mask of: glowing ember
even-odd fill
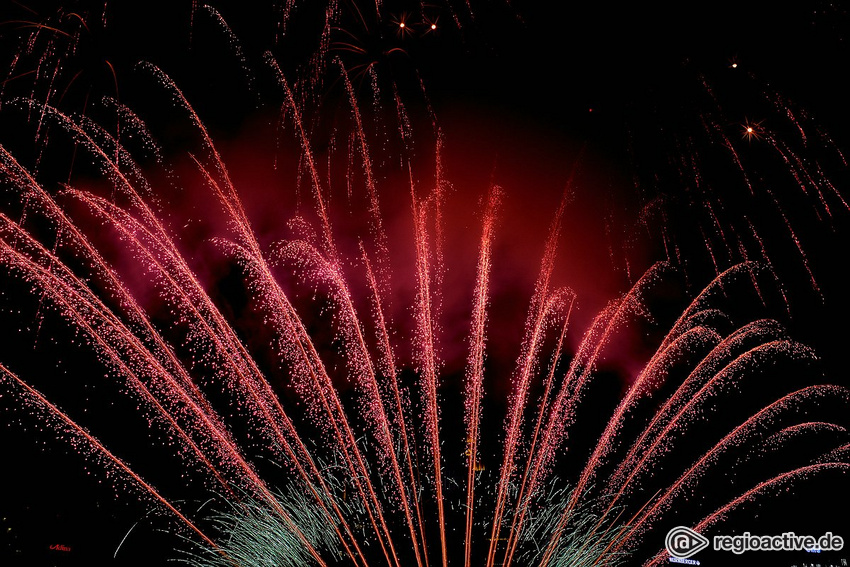
[[[394,83],[388,120],[371,63],[361,75],[335,57],[325,71],[339,85],[331,136],[322,131],[303,81],[289,81],[279,61],[269,52],[263,59],[281,96],[276,127],[294,137],[291,146],[277,140],[295,172],[293,207],[266,199],[258,206],[241,169],[174,80],[152,63],[138,65],[167,94],[186,125],[171,131],[192,140],[166,156],[148,124],[116,100],[107,101],[118,126],[63,112],[34,94],[8,103],[37,123],[39,135],[73,142],[73,166],[91,168],[54,188],[17,153],[0,146],[0,178],[6,197],[0,217],[0,257],[9,291],[24,307],[9,319],[59,348],[82,373],[57,387],[49,378],[27,375],[27,364],[0,363],[0,386],[22,422],[43,424],[87,459],[122,493],[138,493],[223,565],[236,563],[232,538],[190,502],[201,494],[249,512],[255,505],[280,520],[290,561],[363,566],[614,564],[635,552],[652,565],[664,561],[655,548],[673,508],[708,488],[718,499],[692,503],[697,529],[709,529],[731,511],[791,485],[849,469],[845,427],[818,409],[850,405],[849,390],[830,384],[776,384],[817,359],[769,316],[790,304],[759,227],[746,217],[730,224],[686,141],[680,174],[700,200],[703,223],[696,223],[709,274],[687,299],[657,301],[687,268],[674,234],[641,219],[639,229],[661,232],[667,259],[653,264],[590,316],[579,292],[559,284],[559,253],[577,230],[568,210],[576,189],[571,178],[550,220],[525,314],[513,335],[513,368],[496,368],[493,339],[516,300],[514,267],[501,265],[505,242],[528,255],[528,243],[500,226],[512,217],[508,191],[491,181],[474,214],[461,205],[450,211],[452,186],[444,168],[445,136],[426,101],[428,136],[412,137],[412,115]],[[818,164],[804,158],[772,130],[746,121],[743,137],[765,140],[751,148],[769,152],[816,213],[826,219],[849,207]],[[763,191],[812,291],[823,296],[809,257],[779,193],[751,178],[746,154],[730,140],[741,122],[713,123],[707,114],[701,121],[750,196]],[[150,454],[172,456],[181,466],[158,469],[105,441],[123,421],[138,418],[155,441]],[[840,440],[810,459],[778,470],[744,466],[818,434]],[[85,410],[61,407],[46,390],[86,392],[94,386],[107,390]],[[787,116],[793,134],[808,144],[805,121],[780,102],[771,102]],[[137,411],[115,417],[109,412],[116,399],[129,398]],[[437,25],[417,16],[398,30],[437,30]],[[449,223],[462,224],[470,242],[446,238]],[[211,7],[206,12],[235,44],[235,34]],[[734,484],[711,476],[729,464]],[[331,8],[324,31],[339,33]],[[375,79],[367,96],[362,95],[362,78]],[[395,20],[386,19],[382,32],[391,36]],[[9,330],[18,340],[28,336],[24,329]],[[578,433],[583,418],[591,434]]]

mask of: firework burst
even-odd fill
[[[682,211],[650,196],[637,224],[659,230],[666,259],[639,271],[629,253],[638,237],[625,234],[621,254],[628,284],[591,317],[581,312],[582,294],[559,283],[559,255],[571,230],[567,212],[584,179],[575,172],[551,217],[523,323],[502,315],[507,268],[500,266],[501,226],[511,215],[509,190],[492,182],[463,222],[453,213],[444,135],[426,98],[422,124],[397,88],[361,93],[357,70],[326,35],[341,33],[335,4],[328,9],[322,55],[328,65],[309,68],[304,77],[333,77],[340,93],[331,110],[305,96],[272,52],[262,54],[266,78],[252,75],[247,57],[221,14],[212,8],[193,7],[193,27],[202,11],[225,35],[241,73],[255,89],[266,79],[275,91],[275,165],[296,172],[273,200],[258,197],[179,85],[152,62],[137,66],[170,101],[185,148],[163,148],[165,136],[112,96],[101,107],[108,120],[62,111],[57,89],[4,99],[3,109],[37,122],[35,166],[0,146],[0,181],[5,192],[0,227],[6,325],[12,335],[0,367],[5,412],[26,426],[38,424],[70,444],[121,495],[133,494],[184,540],[195,565],[463,565],[591,565],[663,561],[660,542],[677,506],[687,504],[695,529],[708,532],[736,511],[811,480],[841,478],[848,470],[845,415],[850,391],[817,379],[818,357],[775,321],[790,310],[788,292],[767,252],[760,217],[734,217],[702,172],[703,151],[676,140],[678,177],[696,186]],[[732,140],[719,102],[699,118],[701,132],[726,154],[724,165],[757,204],[769,199],[815,294],[822,295],[786,197],[749,168],[738,146],[762,144],[816,213],[833,220],[835,203],[847,204],[820,162],[808,159],[810,124],[776,94],[765,99],[796,128],[792,142],[765,123],[748,122],[748,140]],[[71,147],[74,172],[58,183],[51,179],[52,147]],[[429,34],[437,17],[423,6],[420,27],[409,14],[394,21],[408,33]],[[473,255],[453,251],[456,221],[470,227]],[[697,220],[698,235],[657,222],[654,217]],[[823,441],[805,458],[791,450],[802,439]],[[709,268],[682,260],[695,241]],[[507,343],[516,362],[509,371],[495,367]],[[148,446],[134,447],[115,431],[132,428]],[[70,378],[39,374],[42,363],[68,369]],[[494,328],[505,323],[516,327],[508,344]],[[641,355],[617,354],[632,341],[643,343]],[[288,31],[296,6],[287,2],[281,30]],[[676,288],[675,310],[658,298]],[[351,31],[345,49],[363,57]],[[321,130],[327,114],[335,118],[330,135]],[[626,376],[606,384],[613,367]],[[821,133],[819,147],[835,148]],[[699,88],[714,96],[707,80]]]

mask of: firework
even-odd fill
[[[764,96],[795,128],[792,141],[759,122],[747,122],[746,140],[735,140],[721,124],[721,103],[701,115],[699,132],[714,142],[708,151],[675,141],[677,176],[698,188],[680,211],[651,197],[635,226],[660,227],[666,259],[635,271],[636,231],[624,235],[621,259],[628,284],[592,317],[578,317],[582,294],[559,283],[558,266],[569,224],[568,208],[583,179],[574,171],[550,221],[523,323],[500,318],[499,287],[506,279],[499,255],[500,227],[510,219],[509,191],[493,182],[478,203],[471,257],[450,249],[450,177],[445,170],[446,137],[426,96],[421,129],[411,101],[393,83],[388,114],[376,79],[365,98],[350,63],[327,38],[341,30],[337,4],[328,7],[319,64],[296,85],[273,52],[262,54],[263,68],[277,96],[274,125],[292,130],[292,144],[275,131],[279,164],[290,163],[296,174],[282,195],[297,195],[291,211],[281,204],[270,223],[190,97],[158,66],[146,62],[137,67],[171,102],[191,149],[164,148],[156,129],[114,96],[101,105],[106,120],[60,110],[56,89],[3,100],[3,110],[37,122],[35,166],[0,146],[4,209],[0,217],[0,253],[8,299],[21,305],[6,317],[15,342],[48,340],[55,358],[66,357],[74,378],[38,377],[31,353],[6,349],[0,372],[7,412],[25,425],[40,424],[69,444],[122,495],[133,494],[187,542],[189,561],[199,565],[307,564],[402,565],[588,565],[662,561],[657,549],[677,504],[692,502],[707,486],[718,493],[690,509],[699,532],[787,487],[847,472],[846,430],[839,417],[850,401],[847,389],[812,378],[818,357],[774,320],[790,309],[789,292],[778,280],[787,267],[769,259],[763,218],[749,212],[769,201],[778,235],[789,239],[809,291],[824,296],[784,188],[762,183],[742,155],[741,145],[761,143],[819,219],[834,219],[846,202],[821,163],[811,158],[810,123],[776,94]],[[753,200],[741,216],[731,214],[727,193],[710,190],[703,154],[721,150],[724,167]],[[516,324],[512,370],[494,369],[494,324]],[[259,86],[235,34],[215,8],[202,8],[224,34],[253,93]],[[339,82],[334,112],[318,108],[303,86],[319,75]],[[48,181],[51,148],[72,145],[74,172],[60,185]],[[790,451],[796,441],[830,436],[821,450],[776,469],[762,464]],[[142,450],[122,446],[114,431],[139,417],[152,443]],[[666,285],[694,292],[669,315],[657,299]],[[617,389],[617,400],[601,418],[587,420],[591,399]],[[617,357],[617,348],[650,329],[644,355]],[[632,365],[615,389],[603,383],[610,363]],[[722,491],[715,476],[734,463],[736,486]],[[448,289],[455,272],[469,272],[466,296]],[[409,14],[397,18],[401,42],[416,30]],[[114,400],[130,400],[130,415],[110,416]],[[171,198],[195,200],[194,207],[169,209]],[[287,2],[281,32],[286,32],[296,7]],[[319,126],[330,113],[338,119],[328,135]],[[421,13],[426,36],[437,16]],[[819,150],[834,151],[832,141],[820,135]],[[786,380],[790,368],[807,377]],[[782,378],[760,385],[771,371]],[[708,80],[697,87],[714,97]],[[594,434],[580,433],[585,419]]]

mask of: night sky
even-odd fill
[[[239,266],[209,243],[229,229],[188,156],[203,153],[196,131],[142,61],[156,65],[174,80],[206,125],[236,184],[263,247],[300,234],[293,210],[316,221],[294,130],[281,119],[282,92],[264,57],[273,56],[297,93],[322,173],[336,180],[328,190],[342,254],[355,256],[368,208],[344,183],[352,129],[349,96],[338,70],[344,65],[363,114],[391,246],[393,307],[400,342],[414,334],[407,305],[414,291],[408,175],[424,188],[434,178],[434,124],[441,128],[444,173],[451,186],[445,210],[447,267],[442,294],[443,431],[462,428],[462,387],[482,202],[490,183],[504,188],[503,211],[494,248],[486,410],[482,450],[497,469],[506,400],[549,224],[564,194],[569,195],[553,284],[570,286],[580,297],[567,348],[574,352],[593,316],[658,260],[669,260],[676,273],[646,295],[654,317],[635,321],[613,339],[570,435],[570,452],[556,473],[574,479],[617,402],[689,300],[717,273],[744,259],[768,260],[772,270],[755,293],[748,281],[725,287],[714,305],[740,320],[775,317],[793,338],[815,349],[817,360],[767,362],[757,373],[757,383],[706,411],[706,420],[645,496],[670,483],[724,432],[794,387],[827,383],[847,386],[846,320],[850,312],[845,273],[850,215],[846,151],[850,142],[849,14],[838,2],[741,2],[681,3],[673,8],[641,3],[494,1],[383,2],[378,19],[373,3],[341,1],[323,66],[315,67],[326,4],[295,5],[286,31],[280,26],[281,2],[211,2],[217,13],[184,0],[167,3],[2,1],[0,18],[0,143],[55,196],[69,184],[112,199],[109,184],[68,137],[20,101],[46,102],[71,115],[90,117],[112,132],[117,122],[102,97],[114,97],[144,119],[163,151],[168,174],[148,155],[140,164],[164,193],[156,198],[166,224],[180,234],[180,250],[289,407],[304,412],[265,344],[270,340]],[[182,543],[167,514],[103,476],[99,463],[83,458],[4,390],[0,402],[3,485],[0,501],[0,565],[164,565]],[[195,511],[209,495],[167,450],[168,436],[150,432],[134,401],[103,379],[103,365],[5,264],[0,291],[1,362],[75,417],[173,500]],[[849,541],[847,476],[826,474],[733,516],[717,533],[822,533],[830,529]],[[660,550],[667,527],[689,525],[761,480],[848,441],[845,432],[793,444],[790,452],[737,472],[733,463],[711,473],[690,509],[670,512],[635,553],[636,566]],[[113,233],[69,203],[159,328],[173,338],[181,332]],[[331,365],[345,366],[323,313],[303,290],[293,297]],[[447,472],[464,481],[462,436],[446,438]],[[825,403],[806,418],[849,426],[847,405]],[[26,211],[3,171],[2,212],[19,221]],[[56,241],[51,227],[34,219],[26,228],[47,244]],[[772,554],[777,566],[812,562],[808,554]],[[253,447],[272,483],[283,477],[261,448]],[[351,282],[358,309],[368,310],[366,286]],[[734,557],[705,553],[702,565],[732,564]],[[660,401],[636,409],[634,420],[650,418]],[[225,411],[238,412],[223,395],[212,397]],[[824,566],[850,554],[818,556]],[[762,564],[763,556],[752,553],[741,564]],[[450,548],[462,554],[462,528]],[[409,141],[400,139],[399,123],[410,129]],[[234,419],[234,435],[251,433]],[[734,459],[762,449],[747,445]],[[409,364],[412,354],[400,346],[400,359]],[[339,383],[344,396],[353,397],[352,387]]]

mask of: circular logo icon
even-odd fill
[[[678,526],[669,531],[665,539],[665,547],[671,556],[681,559],[689,558],[709,545],[709,540],[700,534],[689,528],[682,526]]]

